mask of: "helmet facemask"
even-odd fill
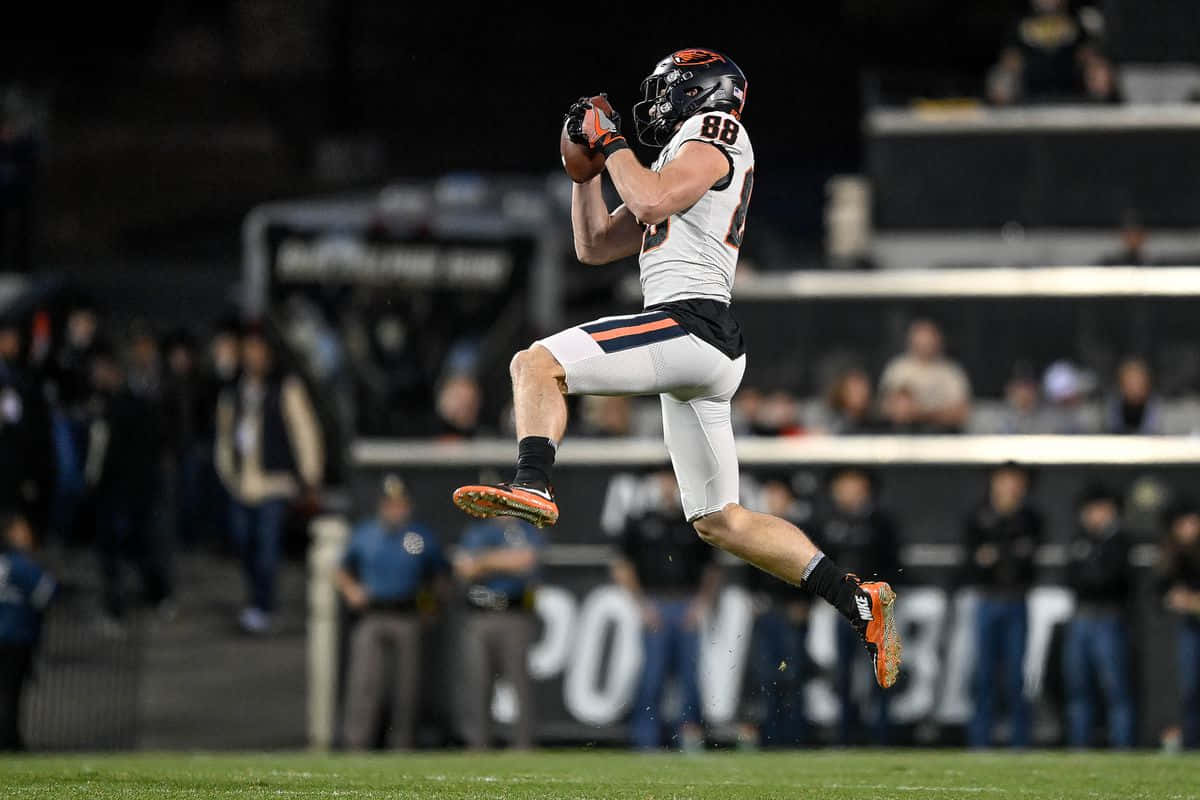
[[[744,101],[745,79],[735,65],[724,57],[716,55],[722,65],[727,65],[737,74],[733,77],[723,70],[716,75],[712,75],[711,61],[695,65],[679,62],[670,57],[660,62],[652,73],[641,82],[643,100],[634,106],[633,113],[638,139],[648,146],[660,148],[668,144],[675,132],[685,120],[703,110],[712,109],[730,112],[737,116]],[[709,55],[715,55],[710,51],[696,51]]]

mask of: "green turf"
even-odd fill
[[[823,751],[776,754],[635,755],[598,751],[528,753],[347,756],[292,754],[178,756],[154,754],[0,757],[0,799],[85,798],[91,800],[181,797],[192,798],[585,798],[655,800],[673,798],[772,798],[836,800],[840,798],[1123,798],[1200,798],[1200,756],[1185,756],[1040,753],[1015,754],[914,751]]]

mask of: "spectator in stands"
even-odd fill
[[[642,751],[659,748],[662,724],[660,708],[667,681],[674,676],[680,686],[682,702],[676,740],[683,751],[698,751],[704,747],[698,669],[700,629],[715,600],[722,573],[715,563],[715,551],[698,538],[683,516],[679,491],[673,472],[663,469],[651,476],[658,490],[658,502],[653,508],[627,522],[612,569],[613,580],[629,592],[641,609],[643,623],[644,665],[635,696],[631,722],[633,745]]]
[[[886,432],[897,434],[919,434],[931,432],[929,428],[919,421],[919,413],[914,393],[911,387],[904,385],[897,385],[886,389],[881,404]]]
[[[732,403],[731,416],[736,436],[752,435],[754,423],[763,404],[764,394],[755,386],[743,386],[735,395]]]
[[[1032,0],[1031,13],[1020,20],[987,80],[988,100],[997,105],[1075,100],[1109,101],[1115,99],[1116,88],[1111,76],[1111,65],[1100,50],[1099,39],[1103,30],[1103,19],[1096,10],[1088,8],[1077,13],[1069,10],[1067,0]]]
[[[265,330],[253,324],[243,333],[240,356],[243,370],[238,381],[221,392],[217,412],[215,464],[232,498],[230,531],[242,558],[248,585],[249,603],[238,618],[243,629],[250,633],[268,633],[275,601],[275,582],[284,524],[291,502],[301,495],[315,499],[323,475],[324,453],[322,434],[306,389],[300,377],[283,371],[278,365]]]
[[[895,580],[899,565],[897,532],[890,515],[879,508],[876,499],[878,488],[872,474],[861,468],[849,467],[833,471],[829,481],[830,508],[827,517],[819,527],[815,541],[829,557],[841,563],[855,563],[863,579]],[[887,696],[874,681],[862,676],[861,643],[852,628],[847,636],[838,626],[836,683],[840,706],[839,743],[844,746],[851,745],[863,714],[859,704],[860,687],[870,685],[872,739],[877,744],[887,744],[889,724]]]
[[[1068,360],[1060,360],[1051,364],[1042,377],[1043,393],[1048,405],[1043,410],[1042,415],[1045,421],[1040,427],[1042,432],[1065,435],[1092,433],[1100,429],[1095,409],[1089,406],[1087,399],[1094,387],[1095,379]]]
[[[1152,263],[1146,250],[1147,233],[1137,212],[1130,210],[1123,215],[1120,231],[1120,250],[1100,260],[1102,264],[1116,266],[1148,266]]]
[[[187,332],[180,329],[166,338],[166,369],[162,384],[162,403],[168,466],[172,483],[174,530],[177,540],[188,545],[195,545],[200,537],[203,509],[201,488],[205,461],[203,437],[208,423],[204,418],[203,397],[203,382],[196,363],[193,340]]]
[[[54,579],[33,561],[34,538],[32,528],[20,514],[0,513],[0,751],[20,750],[23,746],[20,733],[20,712],[22,691],[32,671],[34,656],[41,632],[43,613],[55,594],[56,586]]]
[[[795,436],[803,433],[803,427],[800,417],[800,408],[797,398],[789,391],[778,389],[766,395],[754,424],[755,435],[770,436]]]
[[[746,387],[736,394],[733,411],[735,431],[741,435],[762,436],[767,437],[799,435],[804,432],[799,403],[795,396],[783,389],[777,389],[767,392],[755,387]]]
[[[22,322],[14,317],[0,318],[0,508],[20,509],[38,531],[44,531],[54,488],[55,469],[50,412],[40,387],[25,365]]]
[[[634,745],[646,750],[659,746],[660,724],[658,714],[663,690],[672,670],[682,687],[683,705],[678,738],[685,749],[698,749],[702,744],[697,667],[699,625],[713,598],[719,573],[713,563],[713,551],[693,537],[687,536],[680,509],[678,488],[672,472],[663,469],[650,477],[657,490],[654,507],[628,522],[620,540],[619,554],[612,566],[614,580],[634,596],[643,614],[646,661],[636,697],[633,724]]]
[[[128,371],[127,380],[130,391],[154,405],[159,403],[162,386],[162,369],[159,344],[154,330],[145,321],[137,321],[132,325],[127,352]]]
[[[1079,532],[1068,550],[1067,579],[1076,596],[1076,612],[1067,628],[1064,646],[1063,672],[1067,695],[1068,742],[1074,749],[1090,746],[1096,703],[1092,687],[1098,688],[1106,703],[1109,741],[1113,747],[1128,748],[1134,744],[1134,721],[1128,636],[1125,615],[1131,596],[1129,556],[1130,542],[1120,523],[1120,496],[1103,486],[1092,486],[1083,494],[1078,505]]]
[[[100,337],[100,319],[98,311],[89,301],[79,301],[67,314],[63,347],[59,349],[54,368],[56,391],[59,403],[73,415],[91,394],[90,360],[93,350],[98,346]]]
[[[1027,628],[1026,597],[1035,576],[1035,554],[1042,535],[1042,517],[1027,503],[1031,475],[1018,464],[1008,463],[997,468],[990,475],[987,496],[967,520],[965,536],[967,551],[967,580],[980,591],[976,616],[976,669],[974,685],[974,715],[967,730],[971,747],[988,747],[992,740],[993,696],[998,686],[1005,697],[1012,724],[1011,746],[1026,747],[1030,740],[1030,708],[1024,693],[1023,667]]]
[[[623,396],[588,395],[580,398],[582,435],[596,437],[620,437],[629,436],[632,431],[632,398]]]
[[[921,318],[913,321],[908,328],[907,351],[891,360],[885,369],[880,382],[882,392],[889,401],[894,401],[893,394],[905,388],[911,393],[915,409],[915,423],[932,431],[948,432],[962,430],[969,414],[971,397],[970,384],[963,369],[944,354],[942,331],[932,320]],[[898,423],[893,416],[893,425]]]
[[[470,749],[482,750],[491,745],[490,704],[496,677],[502,677],[514,689],[518,718],[512,730],[512,745],[520,750],[533,747],[535,714],[532,684],[528,669],[528,653],[535,636],[536,622],[533,607],[540,555],[544,540],[537,528],[508,516],[472,524],[464,532],[453,565],[455,574],[465,589],[465,597],[468,608],[463,628],[464,704],[464,736]]]
[[[376,741],[383,709],[388,706],[390,745],[404,750],[412,747],[419,703],[422,613],[433,604],[421,602],[436,579],[445,574],[447,567],[438,538],[428,527],[412,519],[410,498],[402,479],[391,474],[384,479],[376,517],[356,526],[337,574],[337,584],[348,608],[360,616],[351,635],[346,694],[344,736],[347,747],[357,750],[369,749]]]
[[[762,725],[745,723],[739,727],[739,745],[745,747],[797,747],[804,743],[807,732],[804,697],[804,687],[809,671],[806,643],[808,629],[809,597],[805,592],[758,569],[750,568],[746,575],[745,588],[751,594],[755,614],[750,663],[751,695],[762,702]],[[787,475],[771,475],[762,484],[762,511],[798,524],[805,522],[808,516],[799,505]]]
[[[1190,502],[1182,502],[1169,512],[1166,539],[1161,551],[1160,581],[1165,607],[1177,617],[1179,625],[1178,634],[1178,672],[1180,684],[1180,705],[1182,720],[1183,746],[1191,748],[1200,747],[1200,507]]]
[[[1041,407],[1039,386],[1034,373],[1023,365],[1018,365],[1005,386],[1005,404],[999,426],[999,432],[1007,434],[1033,434],[1050,433],[1050,421]]]
[[[208,389],[209,395],[207,404],[214,417],[221,392],[225,389],[231,387],[237,380],[241,365],[241,343],[239,326],[233,320],[226,320],[219,324],[209,343],[208,360],[209,382]]]
[[[479,431],[482,402],[482,391],[477,379],[469,373],[454,373],[443,380],[437,390],[436,405],[438,437],[444,439],[472,439]]]
[[[168,550],[154,522],[155,503],[159,495],[162,448],[161,422],[157,409],[146,397],[132,391],[114,354],[102,347],[92,355],[92,395],[89,401],[85,477],[93,498],[96,541],[104,586],[106,625],[115,633],[126,609],[121,566],[127,559],[137,567],[142,581],[145,601],[169,615],[172,611]]]
[[[1163,430],[1160,399],[1152,392],[1153,381],[1149,365],[1143,358],[1131,357],[1126,359],[1118,366],[1116,393],[1109,401],[1106,410],[1106,432],[1117,434],[1140,434],[1144,435],[1161,434]]]
[[[873,405],[873,389],[870,377],[862,368],[854,367],[842,372],[836,377],[826,397],[826,402],[831,418],[829,426],[829,432],[836,435],[849,435],[881,432],[885,427],[884,423],[876,417]]]

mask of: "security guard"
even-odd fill
[[[544,541],[537,529],[527,523],[508,517],[499,517],[469,526],[465,531],[454,561],[454,572],[465,587],[467,609],[464,630],[464,736],[470,748],[483,749],[490,745],[489,709],[495,678],[501,675],[515,690],[518,717],[513,730],[512,745],[525,750],[533,745],[533,698],[527,658],[535,633],[533,601],[539,553]]]
[[[0,518],[0,752],[23,749],[18,726],[21,694],[32,668],[34,653],[40,636],[43,612],[56,591],[55,580],[29,557],[33,546],[33,535],[29,523],[20,515],[11,514]]]
[[[411,503],[403,480],[391,474],[384,481],[377,517],[360,524],[354,531],[337,577],[339,588],[349,608],[362,615],[352,633],[344,728],[345,744],[352,749],[367,749],[375,743],[387,689],[391,684],[390,745],[403,749],[412,748],[417,710],[421,657],[421,619],[417,603],[423,588],[448,569],[439,542],[430,529],[411,520]],[[389,680],[389,650],[393,679]]]

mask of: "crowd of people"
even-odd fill
[[[390,747],[412,748],[420,705],[423,629],[435,621],[457,590],[465,610],[455,645],[460,651],[461,676],[456,693],[462,700],[460,727],[466,746],[480,751],[493,743],[491,700],[496,680],[501,677],[514,692],[516,714],[511,744],[524,750],[534,745],[533,689],[527,658],[537,634],[533,606],[540,552],[546,541],[535,527],[510,517],[472,523],[464,531],[451,560],[436,533],[413,517],[413,504],[403,480],[392,474],[384,479],[376,514],[355,526],[335,579],[345,604],[357,619],[350,634],[349,661],[346,674],[343,742],[348,749],[368,749],[385,740]]]
[[[492,745],[489,704],[497,677],[514,689],[516,714],[511,741],[519,749],[534,745],[535,714],[527,654],[537,634],[533,604],[544,540],[538,530],[518,520],[498,519],[468,525],[451,560],[438,533],[424,524],[400,477],[390,474],[383,481],[377,513],[355,527],[336,581],[352,615],[343,740],[353,750],[381,745],[411,748],[421,703],[422,633],[456,598],[468,611],[454,631],[455,662],[464,668],[458,689],[461,736],[472,749]],[[752,599],[753,616],[746,702],[736,731],[742,749],[804,746],[817,740],[808,727],[804,686],[815,670],[807,649],[810,603],[807,593],[756,570],[728,572],[680,516],[674,475],[664,468],[646,476],[656,499],[628,518],[612,543],[611,580],[626,591],[641,613],[643,660],[629,716],[629,744],[640,751],[669,748],[694,752],[705,748],[706,731],[699,676],[701,638],[722,586],[738,580]],[[990,472],[984,495],[961,524],[965,557],[956,582],[977,591],[972,620],[973,711],[966,730],[970,747],[996,747],[998,730],[1008,730],[1002,742],[1018,749],[1031,745],[1033,720],[1026,667],[1030,593],[1039,577],[1038,551],[1047,540],[1043,514],[1030,497],[1032,473],[1020,464],[1006,463]],[[1135,584],[1129,555],[1135,536],[1126,525],[1122,494],[1107,485],[1091,484],[1075,499],[1075,525],[1061,570],[1077,601],[1062,636],[1063,736],[1069,747],[1134,747],[1137,741],[1131,618]],[[787,472],[761,475],[761,501],[767,509],[803,525],[825,551],[871,575],[900,575],[900,524],[880,502],[880,476],[862,467],[843,467],[830,471],[817,498],[803,496]],[[1164,511],[1162,552],[1153,583],[1155,602],[1178,623],[1179,728],[1163,732],[1192,748],[1200,744],[1200,507],[1183,499]],[[839,713],[833,741],[842,745],[893,742],[888,696],[868,679],[859,641],[839,626],[833,670]],[[678,690],[677,712],[666,712],[665,691],[672,681]]]
[[[118,637],[131,606],[145,605],[166,620],[175,613],[174,553],[187,547],[228,546],[244,567],[247,599],[236,621],[249,634],[271,632],[282,539],[289,515],[317,506],[326,460],[326,442],[307,387],[263,324],[221,323],[203,343],[185,331],[160,332],[141,322],[118,328],[88,301],[74,301],[59,312],[39,311],[0,319],[0,479],[3,549],[0,559],[0,747],[18,746],[15,711],[38,638],[41,615],[55,593],[54,577],[36,565],[35,542],[91,549],[103,601],[97,624]],[[462,737],[472,748],[493,744],[491,701],[495,681],[502,678],[515,697],[514,745],[536,744],[528,652],[537,634],[532,602],[544,540],[539,531],[513,519],[471,524],[450,551],[440,532],[421,524],[402,479],[392,476],[383,485],[377,513],[355,528],[337,578],[346,608],[358,619],[349,636],[343,739],[351,749],[376,746],[386,730],[391,746],[413,747],[420,698],[423,631],[452,597],[467,609],[461,629]],[[687,750],[705,746],[697,673],[700,629],[727,575],[679,516],[673,475],[660,472],[658,505],[630,519],[616,544],[610,575],[642,609],[645,661],[630,722],[633,745],[652,750],[668,740]],[[979,589],[975,712],[968,738],[977,747],[992,744],[995,702],[1002,699],[1014,745],[1028,744],[1031,720],[1023,683],[1028,593],[1033,584],[1042,518],[1028,501],[1030,475],[1008,464],[992,473],[987,495],[962,528],[967,560],[963,581]],[[1093,487],[1078,500],[1078,529],[1066,574],[1079,602],[1063,643],[1067,739],[1074,746],[1088,746],[1101,703],[1110,744],[1123,748],[1135,742],[1127,612],[1130,598],[1129,536],[1122,530],[1121,497],[1105,487]],[[821,425],[806,422],[792,397],[746,389],[736,399],[739,431],[759,435],[957,432],[970,427],[972,392],[964,370],[948,356],[937,324],[918,318],[909,326],[907,347],[883,369],[877,387],[864,369],[847,370],[835,381]],[[801,687],[812,669],[805,652],[809,609],[804,593],[753,570],[744,579],[755,608],[750,681],[761,713],[746,716],[738,735],[746,746],[791,746],[810,741]],[[1159,432],[1159,411],[1149,367],[1136,357],[1120,364],[1112,397],[1098,408],[1082,402],[1095,389],[1081,370],[1065,362],[1053,364],[1041,378],[1021,372],[1008,384],[1005,433]],[[871,574],[894,575],[899,568],[898,524],[879,504],[878,477],[865,469],[846,468],[829,475],[821,515],[813,517],[786,474],[764,476],[761,498],[771,512],[805,525],[826,552]],[[1195,745],[1200,728],[1200,507],[1181,504],[1169,514],[1160,577],[1164,609],[1180,618],[1181,739]],[[888,696],[860,691],[861,652],[852,635],[837,639],[838,742],[889,742]],[[654,435],[656,419],[622,397],[585,398],[578,433],[602,436]],[[478,429],[479,387],[469,370],[443,376],[435,409],[458,438]],[[658,707],[672,678],[682,689],[681,717],[666,724]],[[141,579],[132,591],[127,571]]]
[[[967,371],[949,353],[941,326],[930,318],[915,318],[908,326],[904,348],[885,364],[877,380],[866,367],[852,363],[834,372],[821,396],[809,396],[783,385],[765,389],[750,378],[734,397],[734,424],[737,435],[764,436],[895,434],[1141,434],[1190,433],[1200,426],[1198,417],[1186,431],[1169,429],[1164,418],[1164,399],[1155,389],[1153,369],[1145,358],[1135,355],[1122,359],[1107,385],[1092,370],[1069,358],[1057,359],[1039,372],[1025,361],[1014,365],[1000,398],[975,397]],[[463,357],[464,348],[455,348],[428,384],[427,394],[413,394],[407,402],[417,404],[401,428],[357,429],[367,435],[428,437],[444,441],[514,435],[507,377],[490,382],[477,372],[478,359]],[[661,437],[661,413],[657,398],[590,396],[569,399],[575,406],[567,437]],[[369,387],[363,387],[358,396],[370,396]]]
[[[171,555],[181,548],[224,545],[213,538],[232,530],[234,550],[244,559],[250,591],[243,627],[266,630],[282,525],[291,500],[315,496],[323,475],[323,435],[304,383],[284,367],[269,333],[261,324],[220,323],[204,345],[185,330],[159,332],[140,320],[123,327],[110,322],[94,304],[77,297],[61,307],[48,307],[0,318],[0,508],[28,522],[39,544],[94,548],[104,597],[102,623],[117,634],[130,602],[149,604],[167,617],[174,613]],[[140,590],[132,593],[123,576],[129,566],[140,576]]]

